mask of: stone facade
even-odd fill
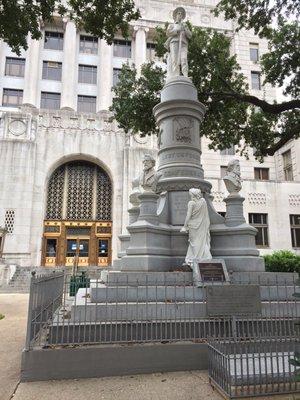
[[[108,108],[112,97],[111,89],[114,73],[124,62],[135,63],[138,69],[150,56],[146,43],[152,43],[155,26],[172,20],[172,11],[180,2],[158,0],[154,1],[138,0],[137,4],[143,17],[132,24],[131,58],[121,57],[114,53],[114,47],[99,39],[96,55],[80,52],[80,34],[72,22],[57,21],[56,26],[45,26],[44,31],[64,33],[64,50],[44,49],[44,40],[29,40],[29,50],[21,53],[21,58],[25,59],[24,76],[18,77],[6,74],[6,58],[17,58],[5,43],[0,42],[0,97],[4,100],[5,89],[23,90],[22,106],[19,108],[1,105],[0,113],[0,225],[8,228],[3,255],[7,262],[27,266],[41,264],[42,241],[49,178],[58,166],[70,161],[79,160],[90,161],[101,167],[108,173],[113,186],[112,209],[112,259],[116,258],[121,248],[118,235],[127,233],[129,200],[132,179],[141,174],[143,154],[148,153],[157,158],[157,139],[152,137],[147,138],[129,137],[117,127],[116,123],[109,122]],[[289,215],[300,215],[300,141],[292,141],[284,146],[274,157],[267,157],[262,165],[251,154],[249,160],[240,157],[243,186],[241,194],[245,198],[244,209],[247,222],[249,213],[268,214],[268,246],[263,248],[263,253],[278,249],[292,249]],[[185,0],[184,4],[188,19],[196,25],[215,28],[225,32],[232,37],[232,52],[236,54],[243,73],[251,80],[251,71],[259,71],[259,65],[250,60],[249,47],[251,43],[257,44],[260,55],[267,50],[267,43],[248,32],[234,33],[234,24],[213,16],[210,12],[215,4],[215,0]],[[224,212],[226,191],[221,175],[221,167],[226,166],[233,155],[224,155],[208,148],[209,140],[202,138],[201,144],[204,179],[212,183],[213,203],[217,211]],[[97,67],[97,80],[95,84],[78,83],[78,65],[91,65]],[[61,80],[42,79],[43,61],[62,63]],[[77,113],[77,95],[96,97],[96,113]],[[41,93],[60,93],[60,110],[40,109]],[[291,150],[293,181],[285,181],[283,154]],[[276,94],[274,88],[267,86],[252,93],[272,101]],[[254,168],[269,168],[269,180],[255,180]]]

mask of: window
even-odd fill
[[[97,82],[97,68],[96,66],[86,65],[79,65],[78,77],[78,81],[79,83],[96,84]]]
[[[113,86],[116,86],[119,80],[119,76],[121,71],[121,69],[114,68],[113,71]]]
[[[269,168],[254,168],[254,178],[257,180],[269,180]]]
[[[98,38],[96,37],[81,35],[80,36],[80,40],[79,51],[80,53],[93,54],[97,54],[98,52]]]
[[[223,155],[235,155],[235,147],[233,144],[231,147],[221,150],[220,149],[220,154]]]
[[[43,61],[43,68],[42,75],[42,79],[53,80],[61,81],[62,71],[62,63],[58,62],[47,61]]]
[[[46,244],[46,257],[56,257],[57,243],[57,239],[47,239]]]
[[[78,111],[82,112],[86,112],[95,113],[96,111],[96,97],[92,96],[88,96],[80,95],[78,97]]]
[[[292,247],[295,248],[300,248],[300,215],[290,215],[291,236],[292,240]]]
[[[262,73],[258,72],[251,71],[251,88],[254,90],[261,90],[261,74]]]
[[[3,89],[3,98],[2,105],[4,106],[17,107],[21,105],[23,100],[23,90],[15,89]]]
[[[268,214],[249,213],[249,221],[250,225],[254,226],[258,231],[258,232],[255,238],[256,244],[258,246],[263,247],[267,247],[269,246],[268,233]]]
[[[7,229],[7,233],[12,234],[14,230],[15,218],[15,211],[10,209],[5,211],[5,228]]]
[[[45,37],[44,48],[47,49],[59,50],[63,50],[63,33],[57,32],[46,31],[45,33]]]
[[[114,57],[131,58],[131,41],[119,40],[114,40],[113,53]]]
[[[250,43],[250,60],[254,62],[258,62],[259,58],[259,48],[258,44],[252,43]]]
[[[288,181],[293,181],[293,167],[292,163],[291,150],[289,150],[282,154],[283,159],[283,163],[284,179]]]
[[[218,211],[218,214],[225,218],[226,216],[226,212]]]
[[[147,60],[151,61],[156,60],[159,58],[156,55],[155,47],[156,47],[154,43],[147,43],[146,52],[146,56]]]
[[[50,109],[55,110],[60,108],[60,95],[59,93],[43,92],[41,94],[41,108],[44,109]]]
[[[224,178],[227,174],[227,166],[220,166],[221,179],[222,178]]]
[[[6,57],[5,74],[6,75],[11,76],[24,77],[25,67],[25,59],[19,58]]]

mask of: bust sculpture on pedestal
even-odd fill
[[[167,79],[182,75],[188,78],[188,63],[187,58],[188,44],[188,40],[191,38],[192,34],[186,23],[182,22],[185,18],[186,14],[184,7],[177,7],[173,13],[174,23],[169,25],[167,29],[167,34],[168,38],[165,44],[165,46],[169,52],[168,57],[167,75]]]
[[[227,172],[223,179],[227,190],[228,190],[230,196],[238,195],[239,191],[241,190],[242,186],[241,181],[242,183],[241,177],[239,160],[237,159],[232,159],[228,164],[227,168]]]

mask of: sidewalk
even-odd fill
[[[58,381],[34,382],[19,383],[19,377],[21,353],[25,340],[28,294],[0,294],[0,313],[5,315],[4,319],[0,320],[0,400],[57,400],[166,400],[222,400],[221,396],[210,387],[207,374],[203,371],[193,371],[130,376]],[[285,395],[273,397],[260,398],[260,400],[278,399],[283,400],[300,400],[300,396]]]

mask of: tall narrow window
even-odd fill
[[[220,166],[220,170],[221,178],[224,178],[226,176],[227,172],[227,166]]]
[[[258,62],[259,58],[259,45],[255,43],[250,43],[249,48],[250,46],[250,60],[254,62]]]
[[[98,52],[98,38],[96,37],[84,35],[80,35],[80,40],[79,51],[80,53],[93,54],[97,54]]]
[[[300,215],[290,215],[290,223],[291,231],[292,247],[295,248],[300,248]]]
[[[158,57],[156,55],[156,50],[155,52],[156,45],[154,43],[148,42],[146,48],[146,57],[148,61],[153,61],[158,59]]]
[[[119,80],[119,76],[121,71],[121,69],[114,68],[113,71],[113,86],[117,85],[117,84]]]
[[[23,90],[15,89],[3,89],[3,96],[2,105],[4,106],[13,107],[17,107],[21,105],[23,100]]]
[[[221,150],[220,149],[220,154],[223,155],[234,155],[235,153],[235,147],[233,144],[231,147]]]
[[[291,154],[291,150],[288,150],[282,154],[283,160],[283,166],[284,176],[285,180],[289,181],[293,181],[293,167]]]
[[[60,94],[58,93],[46,92],[42,92],[41,95],[41,108],[44,109],[49,109],[56,110],[60,108]]]
[[[45,34],[44,48],[46,49],[59,50],[63,50],[63,33],[58,32],[46,31]]]
[[[251,88],[254,90],[261,90],[261,72],[251,71]]]
[[[95,113],[96,111],[96,97],[92,96],[88,96],[80,95],[78,97],[78,111],[81,112],[86,112]]]
[[[268,214],[262,213],[263,214],[255,213],[249,213],[249,224],[255,227],[258,231],[258,232],[255,238],[256,244],[257,246],[262,247],[269,247],[268,230]]]
[[[269,168],[254,168],[254,178],[257,180],[269,180]]]
[[[54,80],[61,81],[62,71],[62,63],[58,62],[48,61],[43,61],[43,68],[42,75],[42,79],[50,80]]]
[[[97,68],[96,66],[86,65],[79,65],[78,76],[78,81],[79,83],[96,84],[97,82]]]
[[[121,40],[114,40],[113,53],[114,57],[129,58],[131,58],[131,41]]]
[[[20,58],[6,57],[5,74],[5,75],[9,76],[24,77],[25,67],[25,59]]]

